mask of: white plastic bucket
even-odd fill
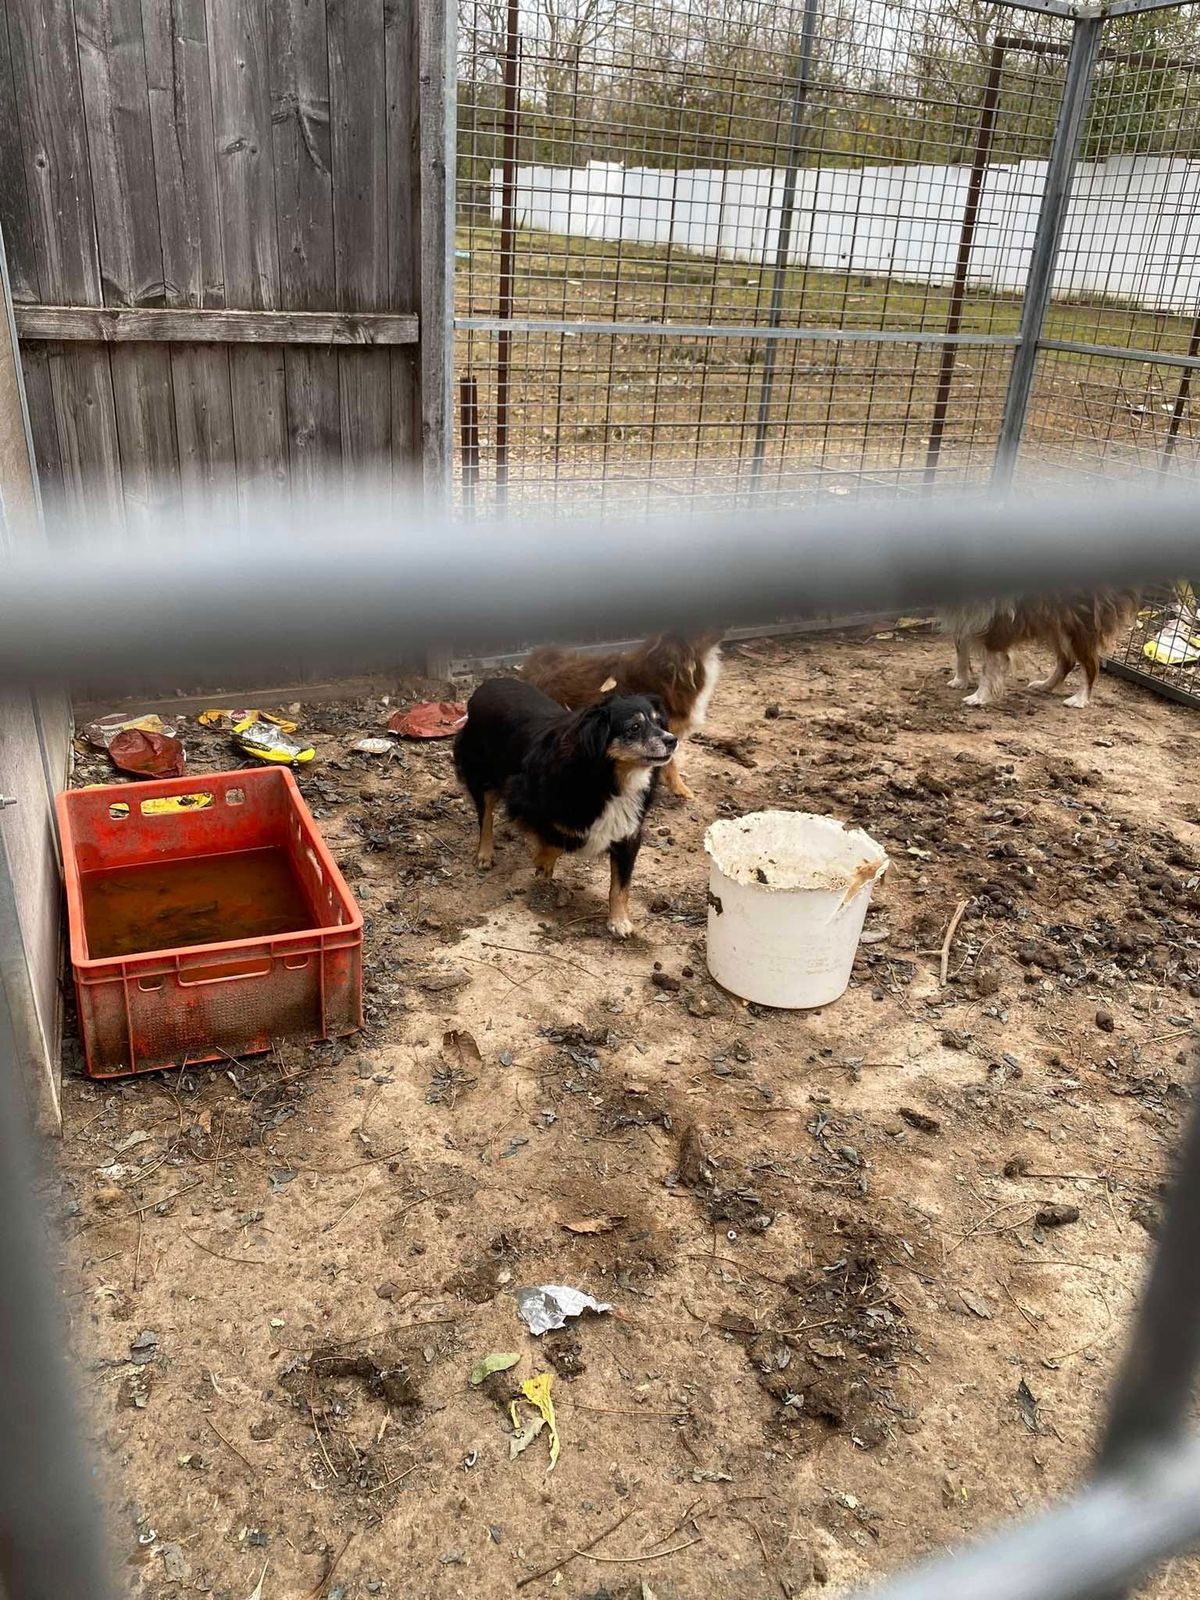
[[[713,823],[705,834],[705,849],[710,859],[706,961],[712,976],[723,988],[749,1001],[776,1008],[803,1009],[827,1005],[841,996],[847,987],[873,886],[890,864],[883,848],[860,829],[849,829],[833,818],[796,811],[765,811]]]

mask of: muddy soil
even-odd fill
[[[505,829],[490,876],[472,867],[473,819],[456,789],[447,744],[404,745],[390,760],[349,750],[385,722],[397,696],[301,708],[319,757],[299,781],[366,915],[366,1031],[350,1040],[120,1083],[88,1083],[72,1048],[65,1091],[66,1134],[50,1182],[77,1362],[125,1589],[134,1596],[277,1600],[513,1594],[723,1600],[836,1592],[1059,1496],[1083,1473],[1155,1230],[1185,1104],[1200,992],[1200,727],[1194,713],[1107,678],[1090,713],[1018,690],[1002,707],[971,712],[950,687],[946,642],[914,630],[731,647],[707,734],[686,758],[696,803],[657,802],[634,883],[636,937],[618,945],[604,932],[605,867],[568,867],[550,892],[534,890],[523,846]],[[785,1015],[734,1002],[705,977],[705,823],[775,804],[827,812],[865,826],[890,852],[847,996],[819,1013]],[[517,1318],[516,1291],[547,1281],[579,1286],[613,1308],[535,1341]],[[548,1429],[514,1456],[513,1394],[535,1373],[551,1373],[561,1458],[551,1473]],[[186,724],[193,771],[235,766],[225,735]],[[1177,1562],[1146,1594],[1200,1596],[1197,1569]],[[520,1357],[473,1387],[470,1371],[490,1351]],[[76,781],[107,780],[104,758],[86,757]]]

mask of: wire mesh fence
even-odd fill
[[[537,0],[533,9],[471,0],[462,14],[459,96],[459,371],[478,410],[479,495],[543,500],[635,485],[675,496],[719,483],[736,495],[750,484],[795,492],[920,484],[930,472],[955,483],[987,475],[1036,221],[1038,176],[1053,134],[1070,26],[1064,20],[987,8],[1010,27],[986,26],[944,4],[854,7],[845,0],[729,0],[714,9],[680,0]]]
[[[461,462],[471,505],[690,495],[764,488],[791,495],[985,481],[996,449],[1073,33],[1071,20],[974,0],[858,5],[839,0],[530,0],[462,0],[459,62],[457,311]],[[1193,159],[1198,133],[1200,33],[1194,4],[1106,22],[1101,36],[1023,436],[1023,472],[1082,466],[1107,473],[1195,461],[1186,382],[1200,347],[1200,166]]]
[[[765,492],[788,501],[826,494],[909,493],[1082,472],[1104,477],[1190,473],[1198,465],[1190,386],[1200,359],[1200,13],[1192,0],[1090,22],[1056,6],[961,0],[719,0],[461,0],[458,66],[456,351],[461,499],[468,510],[739,503]],[[1137,629],[1120,654],[1157,684],[1189,676],[1190,661],[1158,663]],[[1169,599],[1157,598],[1150,620],[1170,625]]]

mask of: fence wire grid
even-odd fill
[[[469,508],[577,503],[584,495],[625,504],[764,489],[793,498],[986,482],[993,469],[1019,335],[1072,44],[1081,23],[983,0],[717,0],[461,0],[458,66],[457,349],[460,494]],[[1085,119],[1068,167],[1070,183],[1021,440],[1020,475],[1082,468],[1104,474],[1191,463],[1196,455],[1186,387],[1200,350],[1200,162],[1200,13],[1186,4],[1108,20],[1098,30]]]

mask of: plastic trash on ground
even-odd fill
[[[389,729],[402,737],[417,739],[436,739],[453,737],[466,723],[466,706],[457,702],[425,702],[393,714],[388,723]]]
[[[239,709],[210,708],[199,714],[197,720],[200,725],[211,728],[221,728],[232,729],[235,725],[254,719],[273,725],[281,732],[286,734],[295,732],[298,726],[296,722],[274,714],[251,708]]]
[[[510,1459],[513,1459],[538,1437],[544,1427],[548,1428],[550,1439],[550,1472],[554,1469],[560,1455],[560,1443],[552,1397],[553,1374],[544,1372],[522,1381],[521,1397],[535,1408],[538,1415],[523,1424],[519,1410],[520,1400],[512,1401],[510,1411],[515,1435],[510,1442]]]
[[[587,1310],[597,1314],[612,1312],[612,1304],[599,1302],[584,1292],[566,1285],[545,1284],[519,1290],[516,1297],[518,1313],[534,1337],[564,1327],[569,1319],[577,1317]]]
[[[232,733],[235,744],[243,751],[259,760],[284,765],[303,764],[314,760],[315,750],[311,745],[290,737],[280,725],[255,714],[233,725]]]
[[[1169,666],[1185,665],[1200,660],[1200,625],[1180,617],[1169,623],[1154,638],[1143,644],[1143,654],[1150,660],[1160,665]]]
[[[131,718],[115,713],[88,724],[85,730],[85,737],[90,745],[98,749],[109,750],[114,739],[124,731],[138,731],[172,737],[177,736],[177,728],[164,722],[161,717],[153,713]]]
[[[183,776],[186,770],[186,759],[183,744],[173,733],[161,733],[138,728],[129,728],[116,733],[107,746],[109,757],[119,770],[135,775],[158,778],[175,778]]]
[[[370,755],[388,755],[397,748],[393,739],[368,737],[360,740],[350,747],[355,752]]]

